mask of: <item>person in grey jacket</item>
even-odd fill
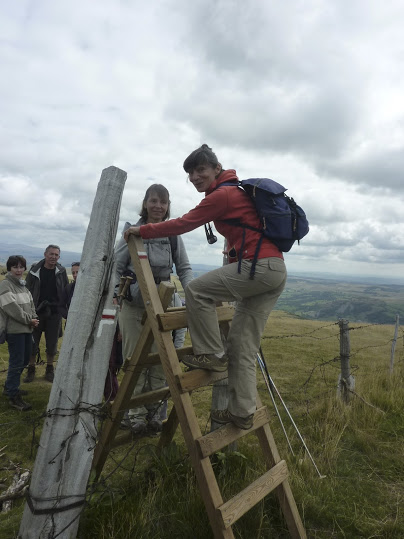
[[[39,326],[32,296],[25,286],[25,282],[22,278],[26,267],[26,259],[18,254],[8,258],[6,265],[8,273],[5,278],[0,284],[0,315],[5,330],[9,353],[9,367],[3,393],[9,397],[9,402],[11,406],[21,411],[31,410],[31,405],[22,400],[22,395],[26,393],[19,389],[21,374],[25,365],[27,365],[31,354],[33,328]]]
[[[27,275],[26,284],[32,295],[39,319],[39,326],[33,331],[34,345],[28,368],[28,372],[24,382],[32,382],[35,376],[35,359],[43,331],[45,334],[47,363],[45,377],[46,381],[53,382],[54,376],[54,361],[57,351],[58,340],[61,330],[62,317],[66,318],[65,289],[68,283],[66,269],[57,261],[60,257],[60,248],[56,245],[49,245],[44,252],[44,259],[33,265]]]
[[[124,359],[130,358],[134,350],[142,328],[141,322],[144,312],[144,305],[140,290],[134,274],[134,270],[126,241],[122,235],[115,249],[116,271],[116,282],[118,288],[121,275],[131,272],[134,276],[127,299],[124,298],[119,316],[119,323],[122,334],[123,350]],[[160,238],[144,241],[144,245],[155,281],[157,286],[161,281],[169,280],[175,264],[176,272],[184,289],[193,278],[192,271],[182,238],[177,236],[173,238]],[[160,222],[169,218],[170,212],[170,200],[168,191],[162,184],[153,184],[147,190],[143,201],[138,225],[153,222]],[[129,416],[124,422],[124,426],[130,426],[132,432],[138,434],[146,431],[147,427],[153,431],[157,432],[161,430],[162,424],[159,413],[160,402],[154,404],[129,410]],[[164,373],[160,364],[143,370],[134,391],[134,396],[144,392],[161,388],[166,384]],[[185,329],[174,336],[174,343],[176,347],[181,347],[184,341]],[[133,225],[126,223],[123,232]],[[157,352],[155,344],[151,347],[153,352]]]

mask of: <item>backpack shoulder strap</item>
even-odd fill
[[[175,258],[178,246],[178,236],[171,236],[168,238],[170,243],[172,256],[173,260]]]

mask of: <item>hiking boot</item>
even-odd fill
[[[35,366],[33,365],[29,365],[27,369],[27,374],[26,378],[22,381],[25,383],[29,383],[33,381],[35,377]]]
[[[19,389],[17,393],[17,394],[21,396],[25,396],[28,395],[28,391],[20,389]],[[9,396],[9,393],[7,389],[5,387],[3,390],[3,395],[5,396]]]
[[[148,426],[151,431],[155,433],[161,432],[163,423],[162,420],[157,417],[154,417],[149,421]]]
[[[253,422],[254,414],[252,414],[245,418],[233,415],[227,409],[223,410],[211,410],[211,420],[217,423],[222,424],[233,423],[238,429],[248,430],[253,426]]]
[[[32,405],[22,400],[21,396],[18,393],[16,396],[12,397],[9,398],[9,405],[13,407],[20,411],[27,411],[31,409]]]
[[[185,365],[191,368],[203,369],[215,372],[226,372],[228,365],[228,358],[226,354],[222,358],[218,358],[215,354],[204,354],[194,356],[190,355],[186,355],[182,360]]]
[[[147,427],[147,423],[145,421],[141,420],[131,420],[131,427],[130,427],[133,434],[142,434],[146,431]]]
[[[45,380],[52,383],[54,379],[54,369],[53,365],[49,364],[46,366],[45,377],[44,375]]]

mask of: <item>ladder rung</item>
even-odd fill
[[[132,441],[133,436],[132,432],[129,430],[117,436],[116,436],[109,446],[110,449],[113,448],[126,444]]]
[[[233,524],[244,514],[261,500],[268,494],[288,478],[288,471],[286,461],[282,460],[258,479],[251,484],[238,494],[218,508],[223,520],[223,524],[225,528],[229,528]]]
[[[266,406],[264,406],[255,411],[252,429],[244,430],[239,429],[232,424],[227,424],[196,440],[196,443],[198,447],[201,458],[204,458],[209,456],[223,448],[229,445],[236,440],[266,424],[269,422],[268,412]]]
[[[213,383],[227,378],[228,376],[228,372],[214,372],[201,369],[193,369],[195,370],[188,371],[176,376],[177,382],[178,387],[182,393],[189,392],[200,387],[206,386]]]
[[[151,404],[157,402],[161,400],[165,400],[170,397],[170,389],[166,386],[159,389],[153,391],[142,393],[131,398],[128,404],[128,408],[135,408],[141,405],[146,404]]]
[[[177,311],[171,312],[169,311],[156,315],[161,331],[169,331],[183,328],[188,326],[186,314],[186,310],[182,311]],[[216,308],[218,320],[220,322],[228,322],[232,320],[234,313],[234,306],[225,305],[227,306],[220,306]]]

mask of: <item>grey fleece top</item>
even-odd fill
[[[192,269],[188,259],[184,243],[181,236],[177,236],[177,248],[174,254],[171,251],[171,245],[168,237],[162,238],[143,240],[145,248],[151,268],[153,274],[156,279],[165,280],[170,280],[170,274],[173,273],[173,265],[175,265],[176,272],[184,289],[193,278]],[[118,242],[115,249],[116,271],[116,284],[119,285],[120,277],[126,269],[134,272],[134,268],[131,259],[127,244],[122,234],[121,238]],[[137,281],[130,286],[131,293],[133,300],[128,304],[138,307],[144,308],[143,300],[139,288]],[[130,226],[139,226],[146,223],[141,219],[134,225],[127,222],[124,227],[123,232]]]
[[[8,273],[3,281],[0,282],[0,309],[6,322],[7,334],[13,334],[32,333],[32,328],[30,324],[31,320],[37,316],[35,310],[33,299],[31,294],[25,285],[25,281],[21,280],[9,273]]]

